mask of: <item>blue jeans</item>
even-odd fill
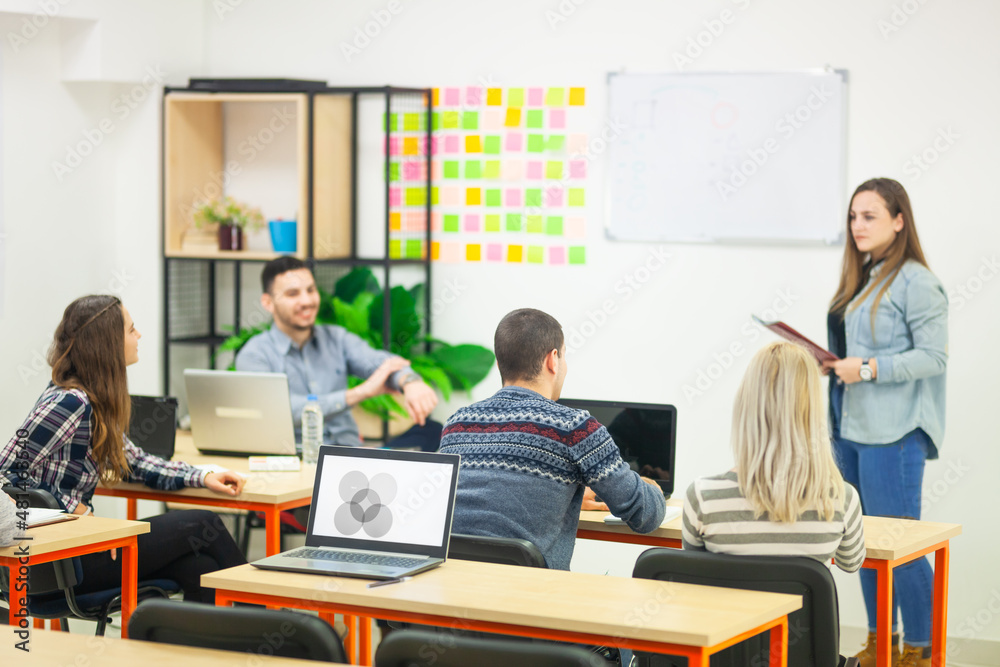
[[[928,436],[920,429],[916,429],[898,441],[887,445],[865,445],[842,439],[836,434],[833,440],[834,453],[845,480],[857,488],[865,515],[920,519],[922,477],[928,449]],[[905,632],[904,643],[917,647],[930,646],[930,632],[933,589],[933,573],[925,556],[893,570],[894,594],[892,609],[892,629],[895,634],[897,627],[897,606],[901,613]],[[870,631],[875,632],[877,615],[876,594],[876,572],[870,569],[862,569],[860,574]]]

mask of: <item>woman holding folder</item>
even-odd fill
[[[847,218],[847,238],[840,281],[828,315],[829,349],[841,359],[824,362],[824,369],[830,372],[830,413],[835,455],[846,480],[858,488],[865,515],[920,519],[921,489],[925,459],[937,459],[945,424],[945,375],[947,363],[947,296],[939,280],[929,270],[919,242],[909,198],[902,185],[890,178],[874,178],[860,185],[853,194]],[[893,637],[893,664],[929,666],[933,577],[925,557],[894,570]],[[868,646],[858,655],[863,667],[874,665],[876,614],[876,572],[866,569],[860,573],[869,622]],[[900,657],[896,627],[896,606],[901,612],[904,629],[904,651]]]

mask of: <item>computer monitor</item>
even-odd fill
[[[671,496],[674,489],[675,440],[676,432],[676,409],[673,405],[590,400],[584,399],[560,399],[558,403],[577,409],[586,410],[598,421],[606,427],[620,450],[623,460],[635,471],[658,482],[666,498]]]

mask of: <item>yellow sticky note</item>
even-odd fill
[[[520,127],[521,112],[520,108],[509,107],[506,112],[505,121],[505,127]]]
[[[401,212],[390,212],[390,230],[395,231],[401,230]]]
[[[434,241],[431,246],[431,260],[440,260],[440,242]]]
[[[466,188],[466,205],[481,205],[481,197],[482,197],[480,188]]]
[[[419,155],[419,139],[416,137],[405,137],[403,143],[403,155]]]
[[[523,246],[519,245],[509,245],[507,252],[507,262],[512,263],[518,263],[522,262]]]
[[[581,87],[573,87],[569,89],[569,105],[574,106],[583,106],[585,103],[585,88]]]
[[[440,106],[440,88],[432,88],[432,105],[436,108]]]
[[[465,145],[466,153],[478,153],[482,152],[482,143],[480,135],[469,135],[465,137]]]
[[[488,88],[487,91],[487,106],[500,106],[502,102],[502,89],[498,88]]]
[[[480,261],[481,255],[481,248],[480,244],[467,244],[466,249],[466,261]]]
[[[564,88],[548,88],[546,94],[545,102],[546,106],[562,106],[564,103]]]

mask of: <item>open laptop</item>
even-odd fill
[[[606,427],[620,450],[622,458],[634,471],[657,482],[668,499],[674,491],[675,439],[676,435],[676,408],[672,405],[574,399],[560,399],[558,403],[577,409],[587,410],[595,419]]]
[[[202,454],[243,456],[254,455],[296,455],[296,443],[291,411],[287,375],[280,373],[257,373],[192,369],[185,369],[184,376],[194,445]]]
[[[444,562],[448,551],[460,459],[459,455],[382,449],[323,446],[320,451],[305,546],[253,562],[257,568],[376,579],[394,579],[428,570]]]

